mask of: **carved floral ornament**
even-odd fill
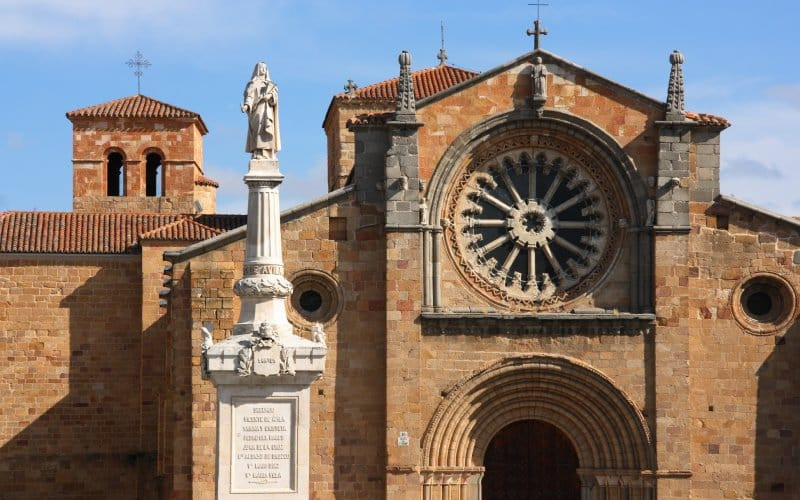
[[[518,133],[495,141],[476,152],[455,179],[446,208],[445,235],[451,255],[463,277],[494,301],[520,308],[537,309],[569,301],[587,292],[600,281],[619,252],[627,223],[620,209],[622,203],[608,168],[602,162],[580,147],[552,136]]]

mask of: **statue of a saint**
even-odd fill
[[[547,89],[546,78],[548,73],[546,67],[543,63],[541,57],[536,56],[533,61],[532,75],[533,93],[533,98],[546,98],[547,94]]]
[[[244,91],[244,100],[240,109],[248,115],[248,132],[246,146],[246,151],[251,153],[253,159],[274,159],[276,152],[280,150],[280,142],[278,112],[278,94],[277,87],[269,78],[268,68],[264,62],[258,62],[253,71],[252,77]]]

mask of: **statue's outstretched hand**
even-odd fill
[[[240,107],[242,112],[249,112],[249,105],[243,103]]]

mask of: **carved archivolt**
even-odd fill
[[[578,146],[550,135],[540,135],[527,131],[518,131],[504,137],[500,137],[475,152],[456,177],[450,191],[445,209],[445,236],[452,256],[463,276],[493,300],[519,308],[535,309],[569,301],[589,291],[602,277],[618,254],[627,224],[618,190],[609,169]]]
[[[623,471],[634,474],[653,468],[652,444],[645,421],[631,399],[608,378],[596,370],[578,361],[564,357],[545,355],[535,355],[503,360],[463,381],[450,390],[435,412],[423,439],[423,471],[450,470],[474,470],[482,466],[484,454],[492,437],[505,426],[520,420],[535,419],[547,422],[561,429],[571,440],[577,452],[581,468]]]

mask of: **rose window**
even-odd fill
[[[612,216],[601,184],[608,184],[579,163],[556,151],[527,149],[508,151],[482,161],[475,168],[467,169],[455,194],[451,217],[451,233],[457,255],[470,278],[479,281],[483,288],[504,299],[511,299],[519,304],[540,305],[569,299],[586,290],[601,264],[609,260]]]

